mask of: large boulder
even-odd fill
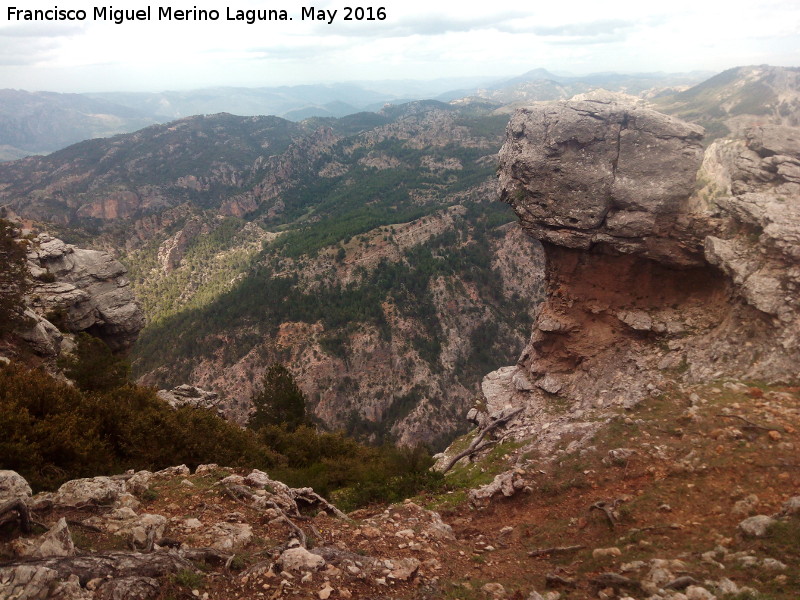
[[[21,499],[26,500],[32,496],[32,489],[26,480],[15,471],[7,470],[0,470],[0,504],[17,499]]]
[[[677,216],[694,189],[696,174],[703,157],[702,128],[656,112],[608,93],[598,92],[568,101],[549,103],[518,110],[508,125],[506,142],[501,151],[500,181],[504,197],[512,205],[526,230],[540,240],[567,247],[587,250],[599,244],[624,253],[636,252],[668,263],[681,265],[702,263],[702,247],[699,239],[687,249],[682,240],[673,239]]]

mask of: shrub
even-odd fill
[[[276,363],[269,367],[263,378],[261,390],[253,396],[252,401],[256,411],[248,424],[254,431],[270,425],[278,425],[286,427],[289,431],[293,431],[305,422],[305,399],[303,394],[289,370],[282,364]]]
[[[14,225],[6,220],[0,218],[0,334],[7,333],[14,330],[18,326],[24,324],[26,320],[23,315],[23,298],[28,288],[27,279],[26,251],[22,243],[15,239],[16,229]]]

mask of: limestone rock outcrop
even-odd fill
[[[697,239],[687,239],[678,232],[683,205],[694,190],[696,173],[702,161],[702,128],[630,103],[617,101],[616,96],[600,92],[575,100],[522,109],[513,116],[507,130],[507,139],[501,153],[500,183],[505,195],[529,233],[542,241],[565,247],[586,250],[606,246],[620,253],[642,255],[668,264],[687,265],[702,264],[702,250]]]
[[[516,365],[489,374],[483,384],[484,402],[469,417],[479,423],[499,412],[521,406],[527,408],[514,423],[514,437],[533,439],[543,448],[553,447],[565,432],[587,440],[611,405],[629,407],[673,382],[699,382],[727,376],[786,383],[795,377],[800,350],[800,128],[765,126],[751,128],[744,138],[718,140],[703,152],[701,129],[620,98],[602,93],[518,110],[511,120],[500,158],[501,197],[515,209],[525,231],[542,242],[546,258],[547,297],[538,313],[530,341]]]
[[[33,276],[38,278],[31,295],[34,300],[32,306],[37,312],[45,315],[56,313],[63,315],[63,327],[70,332],[87,331],[103,339],[113,350],[127,349],[135,340],[144,323],[144,316],[125,277],[126,268],[106,252],[78,248],[45,234],[39,234],[29,247],[28,256],[29,267]]]
[[[85,331],[102,339],[114,350],[126,350],[133,344],[145,322],[145,317],[125,276],[126,268],[106,252],[77,248],[45,233],[41,233],[32,239],[28,245],[27,262],[33,284],[28,295],[26,315],[31,325],[18,332],[19,337],[26,341],[36,353],[46,356],[57,356],[70,345],[61,332],[76,333]]]
[[[176,409],[184,406],[188,406],[194,408],[200,408],[217,411],[222,416],[224,416],[221,404],[222,400],[216,392],[206,390],[186,384],[183,384],[169,390],[162,389],[157,392],[158,397],[168,403],[172,408]]]

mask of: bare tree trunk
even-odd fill
[[[441,471],[442,475],[446,473],[460,460],[465,457],[473,455],[497,442],[491,441],[480,443],[488,433],[505,424],[518,414],[522,412],[525,408],[520,408],[512,412],[483,427],[467,449],[453,457]]]

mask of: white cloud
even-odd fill
[[[602,2],[578,0],[568,3],[532,3],[526,7],[516,0],[466,4],[452,0],[380,0],[372,6],[385,6],[387,17],[384,21],[342,22],[344,3],[328,0],[323,2],[272,4],[271,8],[285,7],[294,21],[248,24],[225,21],[226,9],[265,9],[261,0],[197,0],[188,6],[221,11],[217,22],[133,22],[121,24],[91,21],[92,4],[104,6],[99,0],[58,2],[59,8],[85,8],[90,16],[85,22],[3,22],[0,26],[0,80],[5,86],[70,91],[123,89],[156,90],[222,85],[270,85],[339,80],[442,77],[470,75],[512,75],[537,67],[580,73],[595,71],[717,70],[749,63],[800,64],[800,4],[794,0],[703,2],[684,0],[650,6],[637,1]],[[339,11],[333,24],[300,20],[300,6]],[[112,4],[119,9],[142,8],[142,1],[123,0]],[[38,0],[26,0],[25,9],[52,8],[55,4]],[[160,4],[151,4],[153,20]]]

